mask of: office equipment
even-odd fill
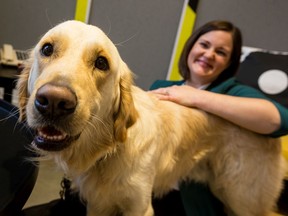
[[[27,59],[28,58],[28,54],[26,51],[20,50],[15,50],[12,45],[8,44],[3,44],[1,48],[0,49],[0,63],[4,65],[13,66],[17,66],[23,63],[23,61]]]

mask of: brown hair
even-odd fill
[[[228,67],[219,75],[213,83],[216,84],[220,83],[235,75],[239,66],[240,62],[242,43],[242,38],[241,31],[235,26],[231,23],[227,21],[212,21],[207,23],[198,29],[190,36],[186,42],[181,54],[179,62],[179,71],[181,76],[186,80],[190,78],[190,72],[187,63],[187,59],[190,51],[200,36],[207,33],[211,31],[215,31],[219,30],[224,31],[231,33],[233,40],[233,49],[231,54],[230,63]]]

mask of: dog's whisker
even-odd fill
[[[18,119],[19,114],[19,110],[15,109],[17,110],[14,110],[10,111],[9,115],[7,117],[0,119],[0,122],[4,121],[2,122],[9,120],[11,118],[17,117],[16,118]]]
[[[108,35],[106,36],[109,36],[112,28],[112,26],[110,18],[107,16],[105,17],[107,18],[109,25],[108,30],[106,34]]]
[[[33,135],[30,131],[25,123],[18,121],[16,121],[13,128],[13,132],[21,131],[24,130],[25,132],[29,132],[31,136],[32,135]],[[19,110],[17,109],[12,109],[7,117],[0,119],[0,122],[4,122],[4,124],[7,120],[8,122],[11,118],[15,118],[18,119],[19,117]]]
[[[52,29],[53,25],[49,17],[48,12],[48,8],[45,9],[45,14],[49,25]]]
[[[94,119],[92,120],[95,120],[95,123],[94,121],[92,122],[88,121],[88,124],[94,128],[96,131],[101,125],[105,131],[105,134],[108,134],[112,139],[113,135],[112,133],[111,135],[111,133],[107,125],[107,123],[106,125],[104,121],[97,116],[95,115],[90,116]]]
[[[139,31],[137,32],[136,33],[125,40],[121,42],[113,44],[117,47],[118,46],[122,46],[126,43],[131,40],[139,34]]]

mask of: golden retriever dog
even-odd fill
[[[28,125],[37,131],[32,146],[42,154],[51,156],[71,179],[75,188],[86,202],[88,216],[150,216],[154,215],[151,203],[152,193],[159,198],[181,181],[195,181],[208,184],[211,190],[225,205],[230,215],[247,216],[266,216],[271,211],[281,190],[284,168],[279,140],[256,134],[200,110],[184,107],[168,101],[161,101],[151,94],[133,85],[133,74],[121,58],[114,44],[99,28],[76,21],[66,21],[49,30],[40,40],[31,53],[31,58],[27,63],[18,82],[20,111],[22,118],[27,120]]]

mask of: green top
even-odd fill
[[[180,186],[180,191],[183,203],[187,216],[221,216],[225,215],[223,210],[223,206],[219,200],[211,193],[207,185],[202,184],[200,183],[190,182],[188,183],[182,183]],[[279,129],[268,135],[272,137],[279,137],[288,134],[288,109],[276,102],[267,97],[259,91],[251,87],[244,85],[239,82],[234,78],[231,78],[218,85],[210,85],[207,89],[208,91],[234,96],[256,98],[261,98],[266,99],[272,102],[277,108],[280,114],[281,118],[281,125]],[[183,85],[184,81],[178,81],[156,80],[149,89],[152,90],[163,87],[167,87],[175,85]]]

